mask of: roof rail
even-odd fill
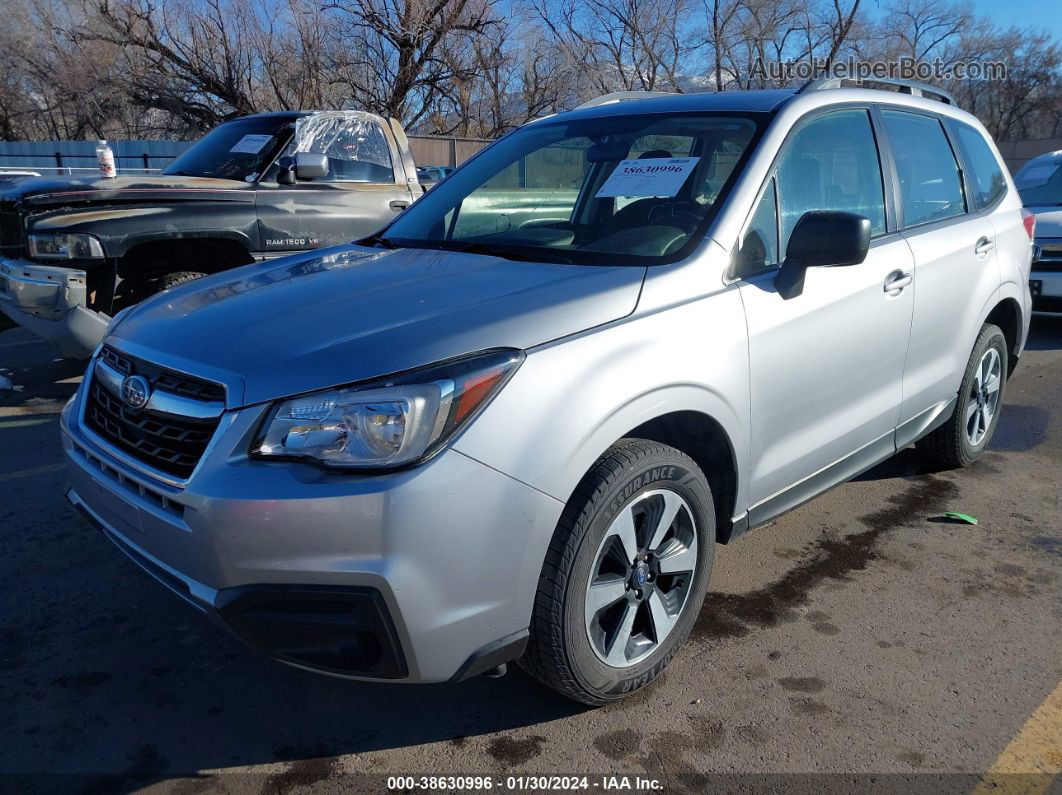
[[[848,78],[824,76],[809,81],[796,91],[797,94],[827,89],[840,88],[844,82],[854,83],[858,87],[865,87],[870,84],[898,86],[900,92],[916,96],[933,95],[943,102],[955,106],[959,105],[951,93],[930,84],[898,78]]]
[[[637,91],[622,91],[614,92],[599,96],[583,103],[577,106],[573,110],[580,110],[625,101],[645,99],[669,96],[676,96],[676,92],[650,91],[639,90]]]

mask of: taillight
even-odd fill
[[[1036,215],[1023,207],[1022,212],[1023,224],[1030,240],[1034,240],[1035,235]]]

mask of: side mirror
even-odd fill
[[[295,176],[298,180],[308,180],[327,176],[329,169],[328,157],[322,153],[304,152],[297,152],[295,156],[294,164]]]
[[[802,293],[806,269],[810,267],[837,267],[861,264],[865,259],[870,245],[871,225],[869,219],[854,213],[839,211],[810,211],[801,216],[792,232],[787,246],[785,259],[775,281],[779,294],[786,300]]]

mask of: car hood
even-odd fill
[[[231,408],[406,370],[475,351],[499,347],[524,349],[626,316],[634,310],[645,273],[644,267],[613,267],[517,262],[490,256],[423,249],[388,250],[346,245],[224,272],[166,291],[125,312],[113,325],[107,342],[149,361],[225,383]]]
[[[253,201],[254,185],[236,180],[181,176],[146,175],[111,178],[93,177],[76,178],[68,177],[46,177],[22,179],[0,188],[0,201],[42,205],[121,200],[166,199],[176,200],[201,198],[203,194],[219,194],[241,200]]]
[[[1055,207],[1028,207],[1027,209],[1034,213],[1036,217],[1036,223],[1035,234],[1037,238],[1062,238],[1062,209]]]

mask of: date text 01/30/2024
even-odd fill
[[[478,792],[495,790],[502,791],[576,791],[595,790],[605,792],[652,792],[662,790],[663,784],[657,779],[620,775],[585,776],[536,775],[499,777],[487,776],[437,776],[390,776],[387,780],[387,791],[459,791]]]

